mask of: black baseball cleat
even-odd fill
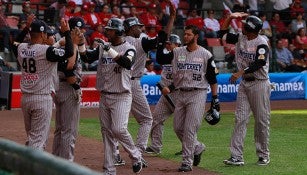
[[[257,162],[258,165],[265,166],[269,164],[270,163],[270,159],[269,158],[265,158],[259,157],[259,160]]]
[[[182,155],[182,150],[180,151],[175,153],[176,156],[181,155]]]
[[[148,162],[143,158],[141,158],[142,166],[143,168],[147,168],[148,166]]]
[[[192,167],[188,165],[184,164],[183,164],[179,167],[178,171],[181,172],[187,172],[192,171]]]
[[[134,173],[138,173],[141,172],[142,168],[142,162],[138,162],[134,164],[133,164],[132,168]]]
[[[147,147],[144,152],[148,154],[160,154],[160,152],[158,152],[154,151],[151,147]]]
[[[193,166],[198,166],[201,160],[201,158],[203,151],[199,154],[195,155],[194,154]]]
[[[243,166],[244,165],[244,161],[236,159],[237,158],[231,157],[230,158],[223,161],[224,164],[228,165]]]

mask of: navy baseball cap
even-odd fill
[[[68,22],[70,27],[70,29],[74,29],[76,27],[83,28],[85,27],[85,23],[83,19],[84,18],[78,17],[73,17],[71,18],[70,18]]]
[[[30,26],[30,32],[33,32],[38,33],[42,32],[46,33],[47,31],[47,24],[41,20],[35,20],[35,22],[34,20]]]
[[[49,26],[47,26],[46,32],[48,36],[51,36],[56,34],[57,32],[57,31]]]

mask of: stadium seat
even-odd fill
[[[208,48],[209,47],[218,46],[222,46],[221,39],[219,38],[206,38]]]
[[[217,62],[224,62],[225,60],[225,53],[224,46],[214,46],[209,50],[212,50],[212,54],[214,55],[214,60]]]

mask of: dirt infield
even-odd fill
[[[102,147],[102,143],[98,141],[84,137],[79,136],[77,140],[76,147],[75,162],[101,172],[102,170],[103,152]],[[26,136],[24,130],[24,125],[21,110],[13,110],[11,111],[0,111],[0,138],[5,138],[16,142],[22,144],[24,144]],[[165,175],[163,174],[173,175],[178,174],[177,169],[180,163],[167,160],[163,160],[157,157],[146,155],[143,156],[149,163],[149,167],[142,170],[141,174],[148,175]],[[272,101],[271,105],[273,110],[278,109],[307,109],[307,100],[284,100],[282,101]],[[121,151],[121,154],[127,162],[125,166],[121,166],[117,168],[117,174],[122,175],[128,175],[132,174],[131,164],[128,157],[127,153]],[[81,117],[97,116],[98,112],[97,109],[81,109]],[[202,168],[194,167],[192,173],[183,173],[186,174],[193,174],[212,175],[217,173],[210,172]],[[235,103],[229,102],[225,102],[221,104],[222,112],[233,111]],[[49,142],[48,146],[47,151],[50,152],[52,143],[53,135],[53,127],[49,137]]]

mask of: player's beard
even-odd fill
[[[192,45],[196,42],[197,44],[197,40],[195,39],[195,35],[193,38],[185,41],[185,45],[190,46],[188,45]]]

